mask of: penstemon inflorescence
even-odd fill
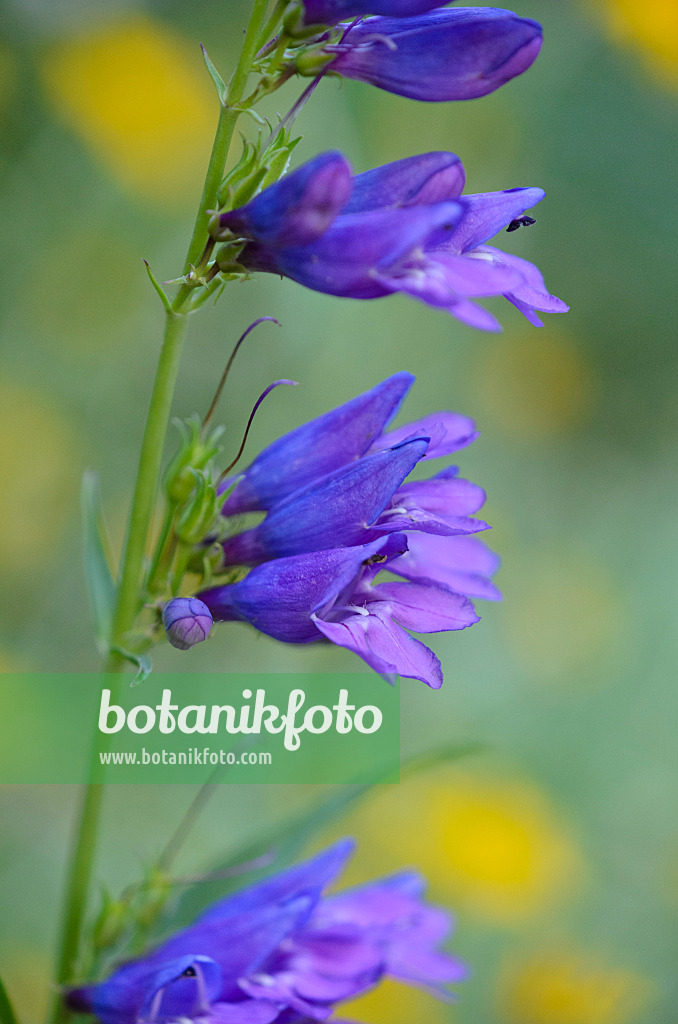
[[[475,440],[475,424],[465,416],[445,410],[389,430],[413,378],[402,372],[271,444],[242,472],[220,464],[222,428],[212,426],[216,397],[206,417],[184,420],[180,448],[162,473],[170,410],[189,317],[211,298],[222,299],[229,283],[272,272],[319,292],[363,301],[403,293],[484,331],[501,330],[498,320],[474,300],[501,294],[538,327],[540,312],[563,312],[568,306],[549,293],[536,266],[487,243],[501,230],[534,223],[530,211],[545,195],[535,187],[465,195],[465,172],[456,153],[427,152],[356,174],[342,152],[323,152],[288,170],[300,138],[293,133],[296,120],[326,76],[354,79],[409,99],[427,102],[466,100],[490,94],[530,67],[543,45],[540,24],[502,9],[453,7],[427,0],[254,0],[237,67],[227,82],[204,53],[219,99],[220,115],[195,226],[173,294],[146,268],[166,313],[166,327],[146,424],[119,578],[114,582],[98,538],[96,490],[89,478],[84,503],[90,528],[88,574],[101,650],[109,673],[135,663],[139,682],[151,670],[147,652],[162,640],[185,652],[210,636],[213,621],[242,620],[280,641],[298,644],[324,640],[348,649],[389,680],[401,674],[439,688],[443,669],[432,651],[409,633],[460,630],[478,621],[471,598],[496,600],[499,594],[490,579],[499,561],[476,535],[488,527],[475,517],[485,493],[448,466],[427,480],[407,479],[420,463],[456,452]],[[150,954],[134,959],[101,984],[61,993],[75,982],[81,963],[97,963],[82,939],[102,794],[96,780],[85,793],[71,861],[56,978],[55,1024],[76,1011],[94,1012],[105,1024],[205,1019],[230,1024],[264,1024],[279,1017],[290,1022],[326,1016],[335,1003],[364,990],[389,973],[428,986],[460,979],[464,970],[434,949],[448,928],[446,916],[419,904],[420,882],[405,875],[362,891],[321,901],[321,889],[344,860],[344,847],[223,903]],[[288,114],[272,126],[254,112],[258,102],[295,78],[310,78]],[[115,912],[128,924],[129,899],[105,910],[96,933],[101,949],[116,945]],[[236,124],[243,113],[254,113],[261,130],[228,162]],[[322,943],[333,944],[358,964],[342,973]],[[229,941],[234,928],[247,934],[235,960]],[[162,876],[158,908],[167,898]]]
[[[149,417],[120,582],[107,645],[114,666],[124,657],[136,663],[163,635],[163,624],[175,646],[187,645],[168,601],[208,590],[216,617],[254,619],[244,595],[268,589],[271,607],[277,602],[271,579],[264,569],[246,570],[274,557],[291,557],[336,547],[320,519],[308,529],[316,537],[310,549],[291,542],[254,553],[233,538],[219,545],[231,529],[218,458],[220,429],[188,419],[182,447],[164,478],[164,524],[149,562],[145,561],[174,377],[188,315],[212,296],[221,297],[228,283],[263,272],[278,274],[322,293],[365,300],[403,293],[484,331],[502,330],[494,316],[475,301],[478,297],[503,295],[537,326],[540,312],[563,312],[568,306],[548,292],[537,266],[487,243],[496,233],[534,222],[526,213],[544,198],[540,188],[513,188],[499,192],[464,194],[465,173],[459,156],[448,152],[424,153],[355,175],[343,153],[324,152],[288,172],[291,157],[300,140],[292,133],[295,119],[325,75],[357,78],[400,95],[426,101],[469,99],[491,92],[528,68],[539,52],[543,38],[538,23],[495,8],[455,8],[424,2],[318,0],[306,3],[277,3],[266,21],[267,3],[255,4],[239,68],[227,86],[206,55],[222,108],[213,157],[184,275],[173,300],[151,275],[168,315],[166,341]],[[224,174],[224,166],[236,118],[297,74],[316,76],[286,117],[244,145],[240,160]],[[424,432],[381,459],[403,465],[402,475],[364,506],[357,499],[352,512],[372,530],[353,531],[352,540],[341,539],[343,549],[374,542],[392,508],[394,494],[432,439]],[[403,662],[368,653],[376,639],[374,616],[363,616],[369,641],[355,640],[364,630],[348,629],[350,646],[386,675],[413,675],[439,686],[439,671],[403,670]],[[432,538],[443,535],[441,524],[411,514],[401,515],[402,560],[411,546],[412,528]],[[460,486],[437,480],[437,507],[455,517]],[[256,615],[259,628],[283,640],[302,643],[317,636],[275,625]],[[323,625],[320,604],[308,608],[316,629],[336,643],[344,633]],[[267,534],[287,515],[284,506],[271,510],[256,536]],[[355,608],[372,603],[365,585],[350,598]],[[294,587],[294,572],[303,573],[303,560],[289,567],[285,585]],[[353,480],[337,478],[333,488],[353,488]],[[396,558],[394,540],[382,559]],[[245,87],[252,73],[258,77],[247,96]],[[200,628],[189,636],[202,639],[208,634]]]

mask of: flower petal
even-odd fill
[[[307,245],[321,236],[336,218],[351,193],[351,168],[343,154],[335,150],[319,155],[264,190],[246,205],[219,215],[219,230],[212,229],[212,236],[218,239],[229,237],[227,232],[255,239],[268,246],[292,246]]]
[[[439,6],[441,0],[304,0],[305,17],[303,22],[307,25],[334,25],[343,19],[363,15],[386,15],[394,17],[403,17],[415,15]]]
[[[521,282],[504,294],[526,317],[538,326],[542,326],[539,318],[534,317],[533,310],[555,313],[568,311],[569,307],[559,298],[550,294],[546,288],[542,274],[536,266],[528,261],[490,246],[481,246],[478,251],[488,256],[498,264],[506,266],[519,272],[521,276]]]
[[[353,651],[375,670],[392,682],[398,676],[418,679],[435,689],[442,685],[443,680],[440,662],[430,649],[407,633],[390,618],[388,606],[375,603],[370,608],[369,613],[348,615],[340,621],[330,622],[313,615],[313,620],[320,631],[332,642]]]
[[[261,998],[259,999],[247,999],[234,1003],[218,1002],[213,1004],[208,1015],[204,1020],[204,1024],[270,1024],[280,1015],[281,1009],[279,1004]],[[203,1019],[199,1018],[199,1024],[203,1024]]]
[[[397,412],[414,379],[409,373],[398,373],[388,378],[369,391],[286,434],[264,449],[246,470],[229,496],[222,510],[225,516],[253,510],[266,510],[313,480],[355,460],[365,453],[373,439]]]
[[[445,518],[452,516],[467,516],[479,510],[485,502],[486,495],[483,489],[469,481],[458,477],[458,467],[448,467],[429,480],[406,482],[394,496],[394,504],[407,506],[411,505],[439,515]]]
[[[455,154],[447,152],[432,152],[407,158],[384,165],[354,176],[352,193],[342,212],[344,214],[360,212],[386,207],[430,204],[455,199],[461,195],[465,181],[465,173],[459,157]]]
[[[248,622],[264,633],[284,642],[307,643],[318,639],[318,633],[311,619],[311,613],[327,604],[352,582],[365,562],[389,542],[387,538],[380,538],[372,543],[358,547],[338,548],[271,560],[252,570],[242,582],[201,592],[200,597],[210,609],[216,620],[226,621],[239,619]]]
[[[328,230],[312,245],[280,249],[254,243],[246,246],[238,260],[249,269],[281,274],[309,288],[324,293],[360,299],[376,298],[388,293],[377,278],[381,270],[403,259],[431,239],[437,242],[449,235],[462,216],[462,206],[456,202],[443,202],[429,205],[398,208],[386,208],[339,216]]]
[[[418,438],[389,449],[376,452],[319,479],[273,507],[266,519],[257,527],[228,539],[223,544],[225,564],[256,564],[268,558],[278,558],[306,552],[318,551],[342,545],[351,546],[369,541],[366,531],[384,509],[394,493],[425,452],[428,444],[428,438]]]
[[[381,17],[368,18],[352,28],[336,50],[339,54],[330,67],[333,73],[368,83],[396,94],[424,101],[438,101],[470,99],[488,94],[528,68],[537,57],[542,41],[541,25],[531,20],[519,18],[512,12],[493,8],[442,8],[419,16],[404,19]]]
[[[383,447],[390,447],[415,437],[429,436],[430,440],[422,461],[444,456],[452,453],[471,444],[479,435],[475,428],[475,422],[468,417],[453,412],[439,411],[403,425],[380,436],[373,442],[371,450],[378,450]]]
[[[513,220],[533,207],[543,199],[545,194],[541,188],[526,187],[488,193],[463,195],[465,214],[454,233],[437,248],[458,254],[474,248],[487,241],[504,228]]]
[[[400,625],[415,632],[426,633],[463,629],[479,621],[472,604],[467,598],[444,587],[430,583],[396,582],[387,582],[374,586],[373,593],[376,599],[386,601],[390,606],[393,619]]]
[[[411,580],[431,580],[444,585],[458,593],[489,600],[501,600],[500,591],[487,579],[499,568],[500,560],[479,538],[471,536],[447,537],[424,533],[409,533],[408,538],[408,550],[388,563],[388,570]]]

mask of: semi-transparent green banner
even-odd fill
[[[118,675],[71,673],[8,673],[0,675],[0,784],[80,783],[89,780],[114,784],[153,783],[360,783],[368,781],[398,782],[400,723],[399,691],[372,674],[332,674],[218,673],[200,674],[154,673],[136,688]]]

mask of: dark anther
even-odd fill
[[[368,566],[380,563],[386,561],[387,556],[383,554],[374,554],[364,561],[363,565]]]
[[[181,977],[196,977],[196,971],[194,967],[191,966],[187,968],[182,973]]]
[[[508,232],[512,232],[523,226],[528,226],[535,223],[535,219],[525,215],[514,219],[513,219],[505,230]]]

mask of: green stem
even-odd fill
[[[278,24],[287,4],[287,0],[278,0],[272,13],[262,30],[259,38],[257,42],[257,51],[261,49],[269,40],[272,34],[278,26]]]
[[[93,739],[89,775],[90,781],[84,788],[73,832],[73,843],[67,878],[65,911],[61,930],[55,982],[60,986],[72,981],[76,972],[90,883],[96,850],[98,827],[104,786],[102,781],[103,771],[99,754],[108,747],[111,739],[107,736],[101,736],[97,731]],[[61,1024],[69,1019],[70,1013],[58,990],[54,993],[51,1016],[52,1024]],[[111,685],[111,695],[113,702],[117,701],[122,680]],[[109,660],[108,668],[113,668]]]
[[[140,606],[144,557],[157,493],[166,435],[183,344],[187,330],[187,300],[192,291],[190,285],[183,285],[166,314],[165,331],[144,432],[121,569],[111,643],[125,646],[125,636],[132,627]],[[97,731],[93,749],[90,781],[84,789],[75,828],[66,881],[63,924],[57,956],[56,984],[58,988],[73,982],[79,956],[95,858],[103,794],[99,754],[101,738]],[[184,267],[184,274],[200,260],[208,240],[209,211],[214,209],[236,123],[241,110],[236,106],[242,99],[264,21],[269,0],[254,0],[242,51],[222,106],[199,208]],[[71,1014],[56,991],[51,1018],[53,1024],[63,1024]],[[118,673],[124,665],[121,656],[111,653],[105,671]]]
[[[176,513],[179,503],[173,500],[168,500],[161,532],[157,540],[154,555],[147,576],[145,589],[149,594],[153,594],[156,578],[162,565],[164,565],[166,553]]]

